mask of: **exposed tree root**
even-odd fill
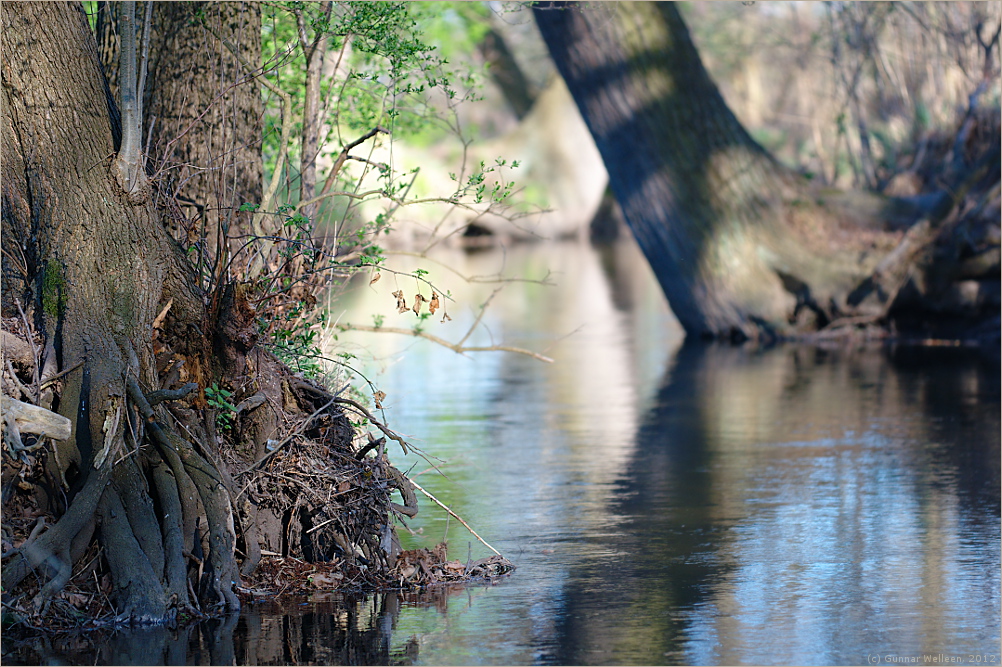
[[[170,622],[214,609],[240,609],[241,597],[321,589],[406,587],[500,575],[512,568],[501,556],[460,567],[453,562],[406,554],[406,564],[426,563],[420,570],[400,569],[400,546],[393,524],[395,515],[414,517],[419,509],[412,482],[390,464],[385,449],[387,438],[368,435],[355,447],[356,432],[339,405],[369,415],[364,405],[334,396],[318,385],[290,375],[272,356],[257,352],[255,377],[238,396],[241,406],[234,427],[217,435],[214,411],[195,408],[202,393],[177,370],[185,365],[168,360],[163,365],[162,389],[145,392],[133,376],[125,381],[127,400],[107,412],[94,458],[85,460],[77,491],[43,475],[48,457],[56,453],[40,435],[25,432],[22,450],[4,454],[4,520],[3,575],[4,603],[27,626],[72,625],[81,612],[96,622],[143,624]],[[23,359],[4,378],[4,392],[25,384],[25,397],[38,396],[34,365]],[[313,572],[297,582],[274,577],[276,560],[288,567]],[[38,506],[40,500],[69,496],[68,508]],[[405,440],[381,423],[376,426],[406,448]],[[273,424],[274,432],[260,433],[261,424]]]

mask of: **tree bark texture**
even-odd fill
[[[98,567],[111,573],[115,611],[120,622],[163,622],[192,603],[186,559],[198,562],[198,598],[231,609],[240,607],[234,586],[240,582],[236,553],[241,538],[247,573],[260,557],[260,542],[288,544],[289,555],[306,552],[299,544],[326,544],[342,521],[308,535],[289,528],[292,517],[305,510],[336,517],[343,507],[318,492],[307,502],[298,489],[271,484],[256,466],[276,452],[268,447],[292,422],[303,443],[286,438],[287,447],[313,448],[318,458],[307,470],[319,489],[360,469],[351,445],[355,432],[329,392],[297,378],[270,353],[256,348],[257,314],[249,302],[246,285],[222,281],[209,293],[202,292],[192,263],[167,230],[168,217],[152,198],[157,188],[129,196],[115,177],[114,107],[99,62],[97,43],[78,4],[21,2],[0,4],[0,101],[4,274],[19,276],[15,286],[51,354],[43,365],[29,352],[31,366],[66,370],[54,409],[70,422],[70,437],[42,450],[56,489],[47,508],[57,521],[5,556],[2,580],[4,592],[41,581],[34,605],[41,612],[70,579],[74,566],[96,534],[104,549]],[[358,530],[342,528],[366,550],[375,530],[388,522],[387,488],[375,474],[351,515],[361,517]],[[225,440],[217,432],[216,409],[208,409],[201,390],[213,383],[233,387],[241,407]],[[367,553],[373,577],[389,571],[388,555]],[[275,510],[279,521],[275,531],[258,530],[257,516]],[[4,302],[4,317],[17,313],[18,304]],[[233,505],[242,490],[242,517]],[[174,145],[192,142],[182,131]],[[299,456],[289,456],[286,464],[300,465]]]
[[[586,4],[553,3],[534,7],[537,24],[595,140],[610,175],[610,185],[675,314],[690,335],[743,337],[819,326],[852,309],[845,303],[848,292],[869,274],[901,234],[884,228],[885,202],[877,202],[877,218],[867,220],[830,211],[806,182],[779,164],[753,140],[731,112],[704,67],[674,3],[623,2]]]
[[[69,505],[57,522],[25,551],[11,558],[3,571],[4,590],[11,590],[33,570],[50,573],[51,578],[36,601],[40,606],[66,582],[76,542],[97,522],[114,581],[116,605],[121,619],[140,622],[161,621],[169,614],[165,569],[176,566],[176,554],[168,556],[136,448],[150,415],[139,416],[129,383],[155,391],[160,386],[154,357],[151,323],[169,299],[173,301],[172,319],[180,329],[203,322],[204,308],[183,254],[171,239],[151,202],[129,197],[117,183],[113,173],[114,143],[105,83],[99,65],[96,43],[78,4],[25,2],[2,4],[3,245],[22,249],[23,293],[63,369],[83,362],[81,369],[67,374],[57,410],[74,425],[71,437],[57,445],[58,475],[72,471]],[[193,337],[191,349],[206,348]]]
[[[219,37],[237,51],[246,62],[257,66],[261,60],[261,6],[254,2],[157,2],[155,6],[146,97],[144,127],[153,129],[147,150],[156,176],[171,185],[164,192],[180,195],[180,202],[187,207],[188,219],[200,219],[198,235],[206,235],[213,248],[220,223],[234,235],[241,233],[243,222],[249,222],[250,213],[237,213],[243,203],[260,203],[262,196],[263,165],[261,152],[263,104],[256,76],[248,72]]]

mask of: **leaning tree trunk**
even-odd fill
[[[537,96],[511,52],[504,38],[498,31],[490,27],[477,46],[488,66],[488,73],[500,90],[518,120],[522,120],[529,112]]]
[[[537,24],[588,125],[609,171],[611,187],[675,314],[690,335],[743,337],[819,328],[839,316],[860,312],[861,301],[877,299],[877,309],[886,307],[889,295],[880,290],[864,294],[856,289],[874,274],[883,257],[901,241],[901,228],[914,222],[916,210],[900,202],[868,201],[846,214],[825,207],[822,194],[811,191],[807,182],[783,167],[753,140],[731,112],[703,66],[674,3],[625,3],[550,4],[533,8]]]
[[[160,507],[178,507],[185,516],[204,511],[211,529],[209,561],[214,564],[216,595],[229,606],[238,606],[231,584],[237,579],[231,512],[214,468],[190,442],[172,436],[152,404],[163,398],[155,361],[152,322],[170,303],[170,329],[183,331],[194,357],[206,357],[209,351],[205,335],[205,311],[186,257],[170,239],[146,189],[126,194],[113,173],[115,148],[110,117],[114,102],[107,97],[94,39],[79,4],[25,2],[2,5],[3,234],[5,263],[15,248],[21,278],[12,286],[33,308],[54,365],[67,370],[82,362],[80,368],[68,374],[56,409],[73,422],[73,436],[58,447],[54,457],[70,484],[69,501],[57,523],[6,561],[3,574],[3,590],[10,591],[34,570],[49,580],[35,601],[41,606],[68,581],[73,562],[97,529],[112,576],[119,617],[141,622],[164,620],[173,605],[183,607],[190,603],[183,578],[183,540],[178,513],[158,519],[147,480],[155,479]]]

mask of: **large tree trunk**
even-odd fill
[[[227,231],[231,237],[250,232],[250,214],[238,212],[242,203],[260,204],[263,192],[263,165],[262,158],[263,106],[256,74],[248,71],[231,49],[250,66],[261,64],[261,6],[252,2],[155,2],[149,51],[150,63],[143,108],[148,172],[159,181],[160,206],[179,206],[185,221],[171,226],[172,235],[189,246],[203,242],[203,259],[214,259]],[[113,99],[119,99],[120,2],[99,2],[96,25],[99,56]]]
[[[238,213],[243,203],[260,204],[262,196],[263,168],[261,152],[263,105],[256,74],[249,72],[229,48],[234,49],[246,63],[258,67],[261,59],[261,9],[257,2],[156,2],[154,11],[153,32],[150,48],[150,76],[146,91],[145,126],[153,128],[148,149],[157,175],[171,185],[164,189],[168,196],[178,195],[190,219],[198,220],[197,236],[206,237],[211,250],[217,248],[217,230],[232,235],[249,232],[250,213]]]
[[[56,408],[73,423],[73,436],[56,445],[54,477],[70,483],[69,501],[57,523],[11,558],[3,572],[4,591],[13,590],[33,569],[51,578],[35,600],[40,608],[66,583],[74,561],[96,525],[114,582],[117,612],[122,620],[157,622],[190,603],[182,577],[184,543],[178,526],[204,511],[211,534],[208,560],[213,566],[212,596],[229,607],[239,606],[231,586],[237,579],[231,508],[215,467],[190,441],[171,437],[166,414],[150,405],[161,385],[156,362],[152,322],[170,303],[169,323],[160,325],[189,356],[191,374],[203,373],[213,347],[203,299],[185,255],[171,239],[147,192],[126,194],[111,173],[114,147],[109,100],[98,62],[96,45],[80,6],[67,3],[3,3],[3,247],[21,248],[23,280],[14,287],[33,309],[53,366],[68,369],[82,362],[80,369],[68,374]],[[179,507],[182,516],[156,518],[154,497],[161,507]],[[149,492],[147,479],[156,479],[157,494]],[[197,388],[193,383],[177,396]]]
[[[127,378],[157,389],[150,327],[179,260],[152,206],[132,204],[108,172],[114,150],[106,96],[94,42],[80,8],[69,4],[13,3],[3,7],[4,195],[4,241],[30,250],[26,267],[32,294],[39,322],[63,369],[84,361],[83,369],[68,375],[58,410],[74,422],[74,436],[63,445],[62,460],[76,462],[78,491],[60,522],[35,542],[33,551],[18,555],[4,570],[4,590],[17,583],[27,566],[47,565],[57,573],[52,582],[63,582],[71,563],[68,544],[98,516],[105,548],[129,563],[114,569],[121,615],[146,620],[163,618],[168,601],[156,569],[164,567],[160,544],[136,543],[136,536],[147,534],[147,526],[135,522],[156,521],[147,505],[131,506],[128,513],[121,511],[121,496],[131,497],[142,480],[133,461],[112,473],[114,463],[128,451],[124,435],[134,421],[126,396]],[[176,293],[181,313],[190,309],[192,293]]]
[[[391,534],[389,488],[407,486],[394,477],[380,445],[378,458],[352,451],[353,428],[335,403],[354,404],[295,376],[272,355],[254,348],[258,323],[244,286],[218,281],[210,295],[203,292],[191,261],[166,230],[172,218],[154,205],[161,181],[125,193],[115,172],[115,105],[101,72],[96,43],[79,4],[0,3],[2,217],[4,289],[3,316],[9,318],[24,304],[47,349],[40,381],[64,371],[49,405],[72,423],[72,436],[51,446],[39,441],[33,450],[50,468],[49,512],[57,522],[5,553],[2,581],[4,595],[42,584],[33,602],[39,611],[66,585],[95,534],[103,547],[96,568],[111,574],[115,614],[126,622],[161,622],[198,601],[190,597],[189,562],[198,562],[198,599],[237,609],[238,547],[248,573],[260,557],[261,541],[286,556],[323,547],[327,559],[335,541],[352,565],[360,548],[368,567],[354,576],[386,577],[394,557],[391,543],[384,550],[379,536]],[[224,440],[216,431],[216,410],[208,408],[202,390],[214,383],[234,389],[231,418],[238,422]],[[298,476],[313,483],[285,489],[267,475],[299,464]],[[330,493],[330,484],[351,486],[351,517]],[[255,530],[260,517],[279,524],[273,534]],[[3,391],[17,390],[16,378],[3,379]],[[276,450],[276,440],[293,428],[293,432]]]
[[[586,121],[608,168],[611,188],[679,320],[690,335],[743,337],[817,329],[837,317],[859,313],[863,296],[878,302],[872,310],[885,309],[893,295],[852,292],[873,274],[884,256],[901,241],[902,229],[912,223],[920,211],[902,202],[850,197],[852,207],[838,212],[802,178],[780,165],[752,139],[730,111],[703,66],[675,4],[637,2],[537,6],[533,9],[540,30]]]

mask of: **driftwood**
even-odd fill
[[[0,395],[0,405],[4,427],[3,439],[5,444],[12,452],[29,451],[41,446],[41,442],[30,447],[24,447],[20,433],[30,433],[59,440],[67,440],[72,432],[71,420],[41,407],[22,402],[5,395]]]

